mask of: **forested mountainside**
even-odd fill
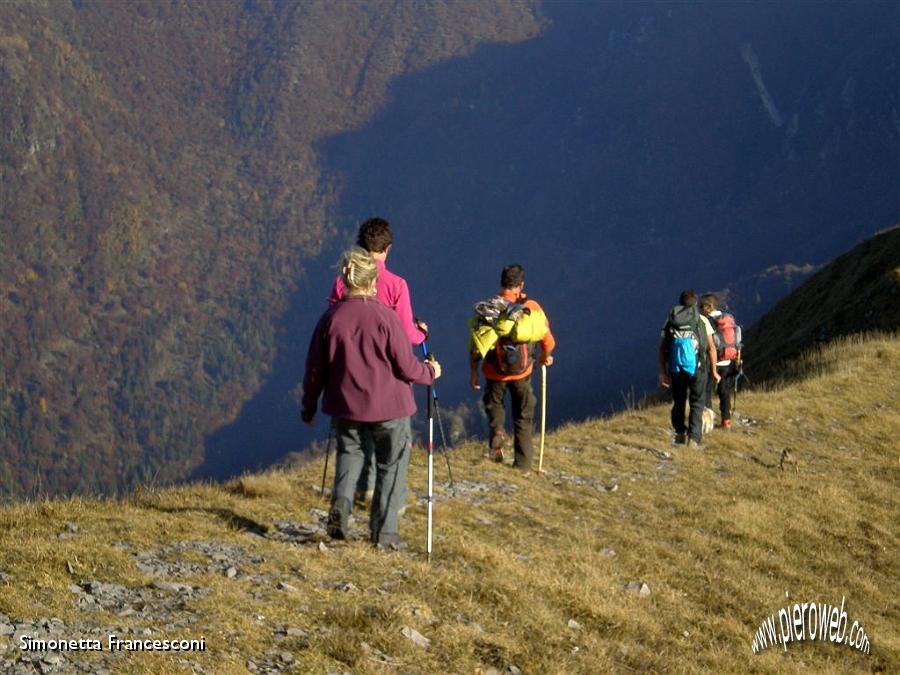
[[[868,239],[825,266],[779,303],[747,331],[745,337],[748,368],[754,379],[789,377],[798,374],[792,366],[803,352],[808,351],[812,345],[826,343],[843,336],[872,331],[890,332],[900,330],[900,224]]]
[[[301,278],[304,258],[317,252],[329,233],[327,211],[335,189],[321,175],[315,144],[330,135],[359,126],[384,102],[391,78],[470,51],[481,41],[521,41],[539,33],[540,21],[532,2],[339,2],[97,2],[0,2],[0,378],[0,494],[11,496],[119,490],[140,481],[166,482],[187,475],[201,460],[204,436],[232,418],[262,380],[273,357],[275,323]]]

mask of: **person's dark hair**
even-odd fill
[[[383,253],[392,243],[392,235],[390,223],[382,218],[375,217],[367,220],[360,225],[358,235],[357,244],[371,253]]]
[[[718,307],[718,296],[714,293],[708,293],[701,296],[700,300],[701,306],[708,305],[712,310],[716,310]]]
[[[696,292],[692,289],[689,289],[682,291],[679,301],[681,305],[686,306],[691,306],[697,304],[697,296]]]
[[[511,289],[519,286],[524,283],[525,277],[524,268],[518,264],[510,264],[503,268],[500,281],[502,289]]]

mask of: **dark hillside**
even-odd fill
[[[286,317],[273,373],[238,418],[209,437],[202,476],[219,478],[270,463],[291,449],[328,438],[326,423],[312,430],[299,423],[290,392],[302,376],[306,342],[323,308],[339,247],[353,238],[358,222],[376,213],[394,224],[395,243],[388,265],[409,280],[416,311],[431,323],[431,347],[447,370],[439,386],[443,411],[454,410],[469,435],[484,435],[478,395],[467,386],[466,322],[475,301],[495,292],[501,265],[518,260],[528,269],[526,288],[547,310],[560,346],[550,375],[550,425],[613,412],[656,386],[654,350],[665,313],[683,287],[727,291],[730,308],[746,327],[820,266],[900,218],[900,182],[896,30],[900,5],[876,2],[778,3],[555,2],[541,5],[549,24],[536,39],[513,44],[485,45],[466,58],[452,60],[395,81],[389,102],[367,124],[318,145],[329,174],[340,186],[337,243],[307,269],[316,292],[296,297]]]
[[[335,190],[321,175],[315,141],[360,126],[386,99],[389,80],[446,58],[471,52],[479,42],[524,40],[539,31],[531,3],[367,2],[95,2],[0,2],[0,317],[0,494],[13,496],[116,490],[136,483],[180,479],[201,461],[204,437],[232,419],[265,377],[274,358],[275,326],[297,284],[305,260],[316,254],[332,230],[327,213]]]
[[[829,342],[842,336],[870,331],[895,331],[900,329],[900,226],[896,226],[865,241],[825,266],[778,304],[747,331],[745,336],[747,369],[754,379],[766,379],[783,375],[785,363],[794,361],[813,344]]]
[[[323,152],[329,167],[346,182],[341,197],[341,221],[350,224],[367,213],[389,213],[401,232],[392,265],[409,279],[419,311],[432,321],[435,351],[448,355],[448,372],[465,372],[465,322],[473,303],[494,290],[501,265],[518,260],[529,270],[526,286],[549,312],[559,343],[550,416],[555,423],[608,412],[623,405],[622,392],[647,390],[655,385],[653,350],[666,311],[683,288],[728,291],[732,311],[747,326],[814,269],[900,219],[900,147],[897,40],[900,4],[877,2],[634,2],[549,2],[543,7],[551,23],[538,39],[509,46],[486,46],[467,59],[448,62],[397,81],[392,102],[366,127],[329,141]],[[447,404],[474,400],[463,374],[442,385]]]

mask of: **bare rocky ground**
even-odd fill
[[[274,588],[287,594],[298,589],[275,575],[258,573],[254,569],[266,561],[262,556],[251,555],[240,545],[207,541],[179,541],[155,550],[132,550],[126,542],[112,545],[133,555],[135,567],[149,579],[144,586],[132,587],[90,579],[69,586],[73,605],[81,611],[79,622],[67,624],[55,617],[15,618],[0,614],[0,673],[115,673],[122,654],[109,649],[109,635],[122,640],[151,640],[178,635],[202,636],[203,628],[191,604],[206,593],[206,589],[185,581],[201,575],[220,575],[230,580],[247,580],[261,589]],[[292,650],[308,640],[307,630],[288,626],[276,626],[272,641],[277,647],[246,662],[248,671],[262,673],[294,672]],[[311,523],[277,522],[266,534],[248,533],[248,537],[263,536],[295,546],[314,548],[325,545],[325,511],[313,510]],[[85,640],[85,646],[78,650],[44,649],[20,649],[37,641],[58,641]],[[191,672],[204,673],[204,668],[190,659],[190,651],[175,663]],[[105,623],[98,618],[112,616],[122,618],[122,623]],[[91,649],[98,641],[103,650]]]

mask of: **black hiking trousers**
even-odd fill
[[[733,360],[729,365],[717,366],[717,371],[722,380],[718,383],[718,393],[720,414],[722,421],[730,419],[732,411],[732,404],[735,387],[735,382],[738,375],[738,370]],[[714,378],[708,378],[707,393],[707,401],[706,406],[712,408],[713,395],[717,387]]]
[[[487,380],[483,399],[492,439],[499,433],[504,431],[505,419],[504,394],[508,388],[510,393],[514,431],[514,466],[522,470],[531,470],[533,458],[533,444],[532,440],[533,420],[536,404],[536,397],[531,386],[531,375],[521,379],[508,381]]]
[[[708,374],[706,370],[699,370],[693,377],[684,372],[671,375],[671,387],[673,398],[673,405],[671,413],[672,426],[677,434],[687,433],[695,442],[700,443],[702,439],[702,414],[707,398],[707,384]],[[690,413],[687,429],[685,425],[685,406],[689,401]]]

